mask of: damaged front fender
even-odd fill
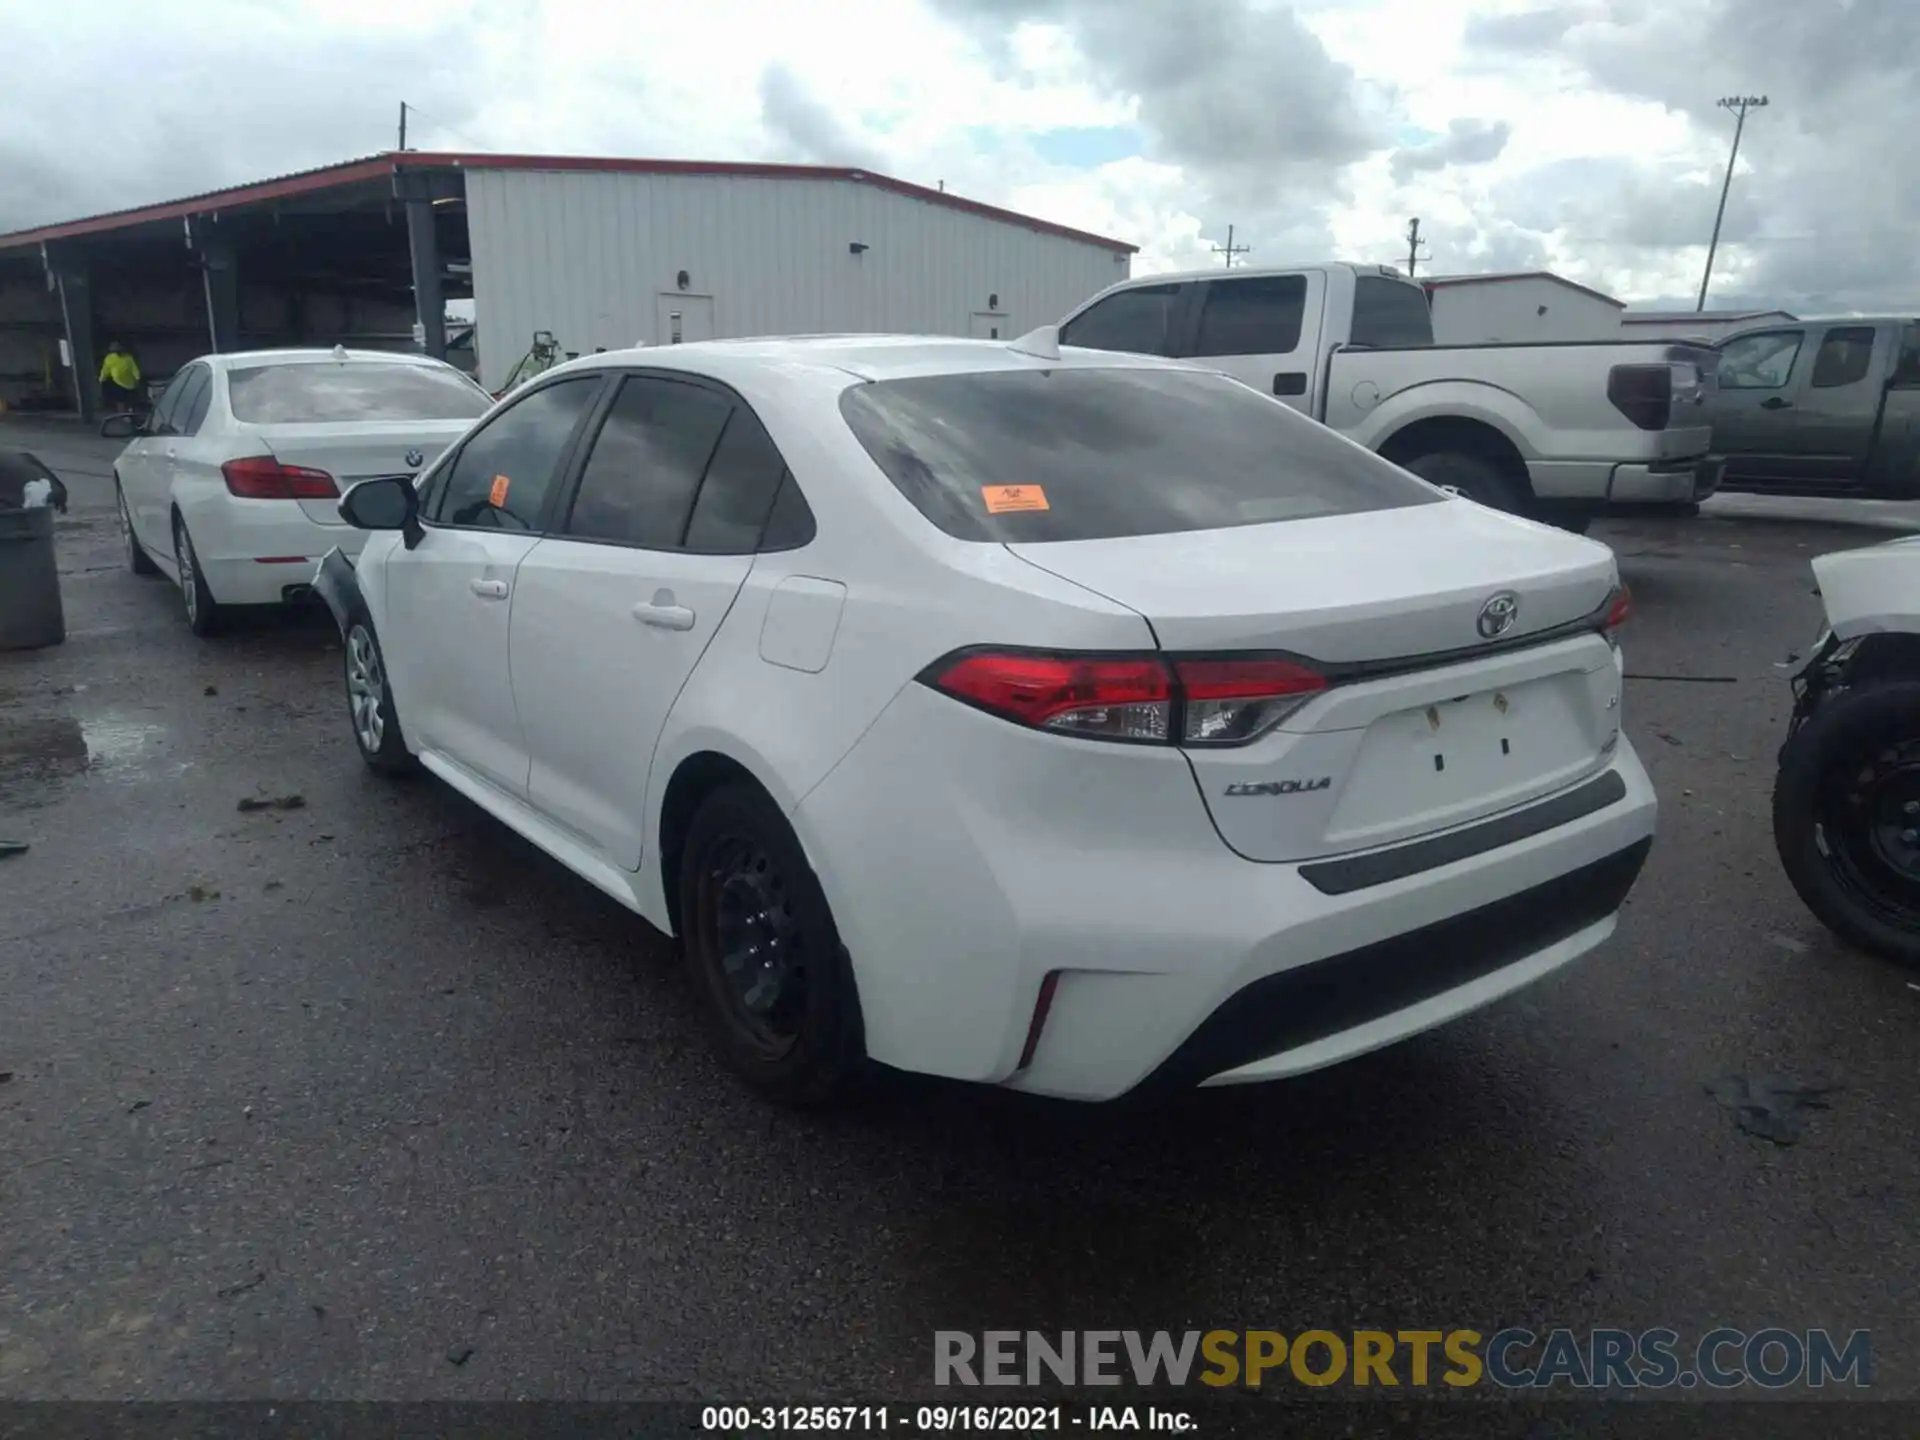
[[[1812,566],[1832,635],[1843,642],[1879,633],[1920,634],[1920,535],[1863,548],[1827,554],[1813,559]]]
[[[316,571],[313,588],[326,604],[344,637],[351,616],[365,607],[357,573],[352,560],[335,547],[323,557]]]

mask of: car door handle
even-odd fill
[[[695,622],[695,613],[692,609],[673,603],[670,592],[663,597],[657,596],[654,601],[635,604],[632,613],[637,620],[652,627],[675,631],[686,631],[691,629]]]
[[[475,579],[469,582],[471,590],[480,597],[490,599],[500,599],[508,596],[509,588],[506,581],[494,579]]]
[[[1791,407],[1793,402],[1778,396],[1773,396],[1762,402],[1761,408],[1778,411]]]

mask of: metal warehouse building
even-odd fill
[[[137,209],[0,235],[0,401],[93,412],[100,355],[111,339],[130,346],[148,376],[166,375],[197,354],[289,344],[346,344],[448,354],[447,300],[474,299],[480,380],[496,389],[543,330],[567,353],[747,335],[879,331],[1010,337],[1052,320],[1127,273],[1136,247],[860,169],[401,151]]]

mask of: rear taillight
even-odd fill
[[[1616,365],[1609,370],[1607,396],[1612,405],[1636,426],[1644,430],[1661,430],[1668,425],[1673,407],[1675,384],[1675,367],[1665,363]]]
[[[1633,612],[1633,602],[1630,588],[1623,583],[1616,588],[1610,598],[1603,622],[1605,629],[1610,632],[1617,630],[1630,618]]]
[[[1291,658],[1263,656],[1190,658],[1132,657],[977,651],[960,654],[930,668],[921,678],[930,685],[990,713],[1030,727],[1084,738],[1189,746],[1229,746],[1247,743],[1274,727],[1327,687],[1323,676]]]
[[[1182,744],[1221,746],[1244,743],[1271,729],[1327,687],[1326,677],[1288,658],[1179,659],[1174,664],[1182,706]]]
[[[305,467],[284,465],[269,455],[228,461],[220,467],[228,490],[237,497],[259,499],[330,499],[338,497],[339,491],[332,476],[326,472]]]
[[[1160,659],[978,652],[957,658],[931,678],[935,686],[982,709],[1032,727],[1093,738],[1165,743],[1171,733],[1172,681]]]

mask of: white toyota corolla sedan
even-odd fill
[[[180,587],[187,619],[196,634],[213,634],[233,607],[277,604],[307,593],[315,563],[332,547],[356,553],[361,535],[344,524],[337,510],[341,493],[358,479],[414,475],[490,408],[492,398],[454,367],[418,355],[332,349],[209,354],[176,373],[142,425],[129,415],[109,417],[100,433],[130,441],[113,466],[128,564],[135,574],[167,573]]]
[[[1261,1081],[1320,1068],[1438,1024],[1534,981],[1605,941],[1652,842],[1656,797],[1621,728],[1622,663],[1615,639],[1628,600],[1607,547],[1445,494],[1239,382],[1175,362],[1058,347],[1049,330],[1014,343],[851,337],[705,343],[582,357],[519,390],[418,479],[362,483],[339,506],[369,537],[357,563],[329,554],[315,580],[342,627],[351,732],[376,770],[423,766],[661,929],[677,937],[723,1053],[768,1095],[799,1103],[829,1098],[867,1062],[1090,1101],[1153,1086]]]

